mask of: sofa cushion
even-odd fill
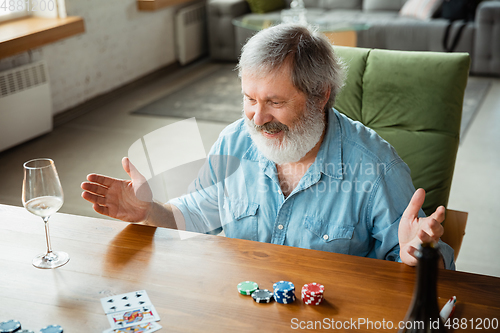
[[[347,66],[347,76],[343,87],[336,99],[335,106],[336,109],[345,114],[353,120],[362,121],[363,117],[362,112],[363,80],[363,76],[365,71],[367,58],[370,50],[369,49],[356,47],[357,48],[350,47],[334,46],[334,50],[335,52]]]
[[[443,2],[443,0],[408,0],[405,4],[401,9],[400,14],[402,16],[407,16],[412,17],[423,20],[430,20],[439,9]]]
[[[389,22],[380,22],[371,24],[369,29],[358,32],[358,46],[362,47],[414,51],[432,51],[443,52],[442,42],[444,34],[448,21],[443,19],[437,19],[430,21],[424,21],[413,19],[404,20],[399,18]],[[474,23],[468,23],[461,36],[460,41],[456,49],[459,52],[466,52],[472,54],[473,50],[474,28]],[[451,34],[453,37],[458,29],[458,23],[453,25]]]
[[[364,0],[363,3],[363,10],[366,11],[371,11],[378,10],[389,11],[393,10],[396,11],[400,11],[406,0]]]
[[[380,22],[387,23],[391,22],[395,20],[402,20],[399,16],[397,11],[380,11],[366,12],[358,10],[352,10],[345,9],[341,10],[331,10],[327,11],[322,15],[321,20],[329,22],[339,22],[343,23],[347,22],[355,24],[376,24]],[[406,20],[414,20],[416,19],[404,18]]]
[[[286,4],[284,0],[246,0],[249,5],[250,8],[253,13],[264,13],[273,11],[285,8]]]
[[[362,7],[362,0],[348,0],[350,1],[342,0],[319,0],[318,4],[320,8],[329,9],[361,9]]]

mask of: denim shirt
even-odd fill
[[[328,123],[324,139],[315,160],[290,195],[286,198],[281,191],[275,164],[262,155],[252,141],[243,120],[238,120],[224,129],[209,153],[209,158],[191,187],[190,194],[168,201],[182,211],[186,224],[186,230],[205,233],[217,233],[223,230],[228,237],[395,261],[400,261],[399,254],[398,228],[401,217],[415,190],[410,175],[410,170],[390,144],[381,138],[376,132],[332,109],[327,115]],[[440,241],[440,247],[447,268],[454,269],[453,250],[446,244]],[[425,217],[421,209],[418,216]]]

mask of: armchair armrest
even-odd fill
[[[472,65],[472,72],[479,74],[487,74],[500,75],[500,1],[486,1],[479,4],[476,13],[476,26],[474,52],[474,61]]]
[[[235,43],[235,28],[232,23],[233,19],[251,11],[245,0],[209,0],[207,4],[208,37],[210,53],[212,59],[223,60],[236,60],[239,54],[236,52]]]
[[[465,232],[467,222],[468,214],[467,212],[458,211],[449,209],[446,210],[445,221],[442,223],[445,230],[443,235],[440,239],[454,249],[454,260],[456,261],[460,250]]]

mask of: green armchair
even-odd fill
[[[334,46],[335,51],[348,66],[348,74],[345,86],[337,98],[335,108],[349,117],[375,130],[378,134],[392,145],[409,167],[415,188],[424,188],[427,193],[423,209],[428,216],[440,205],[447,206],[458,147],[464,93],[469,73],[470,57],[465,53],[414,52],[342,47]],[[456,221],[448,222],[448,215],[445,224],[445,234],[454,234],[456,230],[451,231],[451,225],[465,229],[465,224],[457,225]],[[458,242],[458,250],[452,243],[456,240],[444,240],[455,249],[457,255],[464,232],[457,231],[461,236]],[[451,212],[450,217],[456,215]]]

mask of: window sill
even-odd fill
[[[6,22],[0,24],[0,59],[23,52],[81,33],[85,32],[84,22],[81,17],[53,18],[29,17]]]
[[[137,6],[140,11],[154,11],[167,7],[175,5],[190,2],[194,0],[137,0]]]

